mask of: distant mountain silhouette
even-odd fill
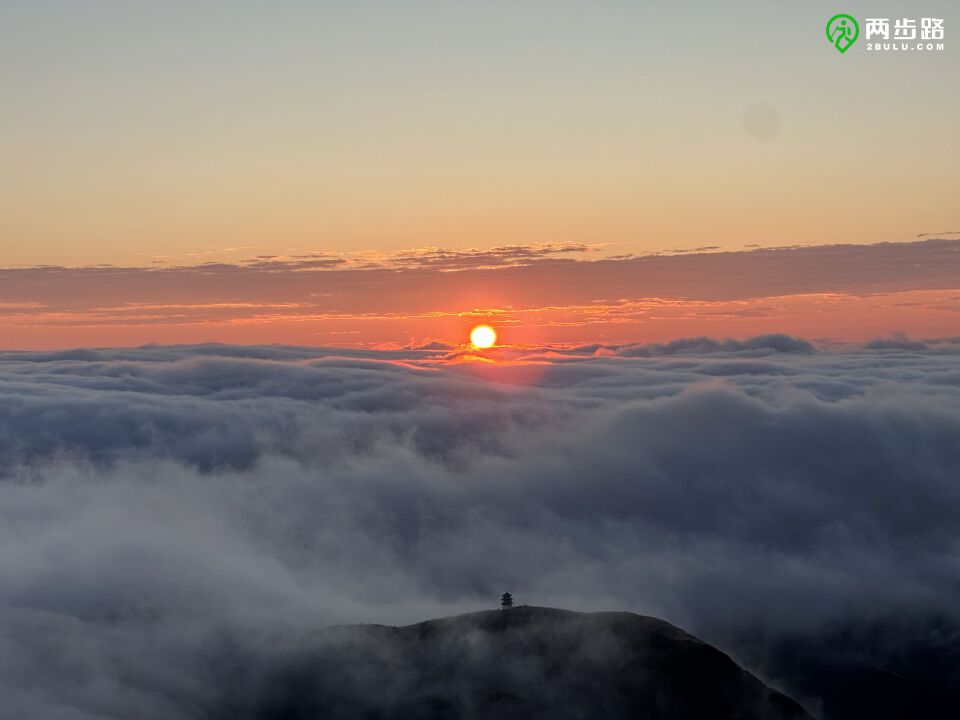
[[[376,625],[340,626],[318,632],[298,657],[289,659],[254,678],[238,677],[217,717],[268,720],[346,719],[387,720],[552,720],[641,718],[647,720],[797,720],[811,718],[797,702],[768,687],[721,652],[668,623],[652,618],[621,612],[583,613],[527,606],[473,613],[398,628]]]
[[[928,720],[957,720],[960,716],[960,627],[948,617],[900,615],[844,623],[836,622],[816,634],[755,638],[746,637],[730,645],[737,648],[737,656],[781,681],[785,690],[815,711],[819,720],[902,720],[907,717]]]

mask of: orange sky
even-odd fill
[[[270,343],[317,345],[411,345],[433,341],[464,343],[475,323],[493,324],[504,344],[533,344],[656,341],[685,336],[744,337],[772,332],[800,335],[811,339],[862,340],[899,333],[928,338],[960,335],[960,240],[932,239],[913,243],[834,246],[592,259],[592,250],[578,246],[515,246],[474,253],[419,253],[360,262],[333,257],[261,258],[240,265],[212,264],[180,268],[54,267],[0,270],[0,348],[45,348],[203,342]]]
[[[817,337],[858,338],[899,331],[922,335],[958,335],[953,251],[908,244],[920,238],[957,239],[960,141],[953,3],[931,0],[921,14],[947,18],[947,49],[939,53],[871,53],[859,44],[841,57],[824,39],[823,24],[837,9],[824,3],[410,2],[292,3],[282,9],[259,2],[86,4],[13,1],[0,3],[0,159],[0,348],[207,341],[360,344],[462,339],[477,318],[496,322],[510,343],[661,339],[692,334],[741,336],[775,329]],[[883,17],[917,12],[891,0],[875,0],[868,12]],[[819,254],[769,248],[825,247]]]
[[[13,0],[0,4],[0,87],[0,267],[46,264],[146,266],[242,261],[254,255],[384,252],[433,246],[457,249],[580,241],[615,255],[680,249],[908,241],[920,233],[956,230],[960,107],[954,87],[960,68],[953,42],[954,3],[932,0],[918,10],[893,0],[874,0],[868,12],[891,16],[912,12],[946,18],[948,49],[932,53],[870,53],[858,45],[842,57],[825,40],[823,26],[837,8],[827,3],[719,3],[552,2],[440,3],[424,1],[274,4],[243,1],[197,9],[196,3],[48,3]]]

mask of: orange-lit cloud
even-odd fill
[[[473,326],[487,322],[496,328],[503,344],[525,344],[652,341],[695,335],[740,337],[776,331],[811,337],[859,340],[900,331],[927,337],[955,335],[960,331],[960,241],[939,239],[914,243],[786,248],[749,251],[572,260],[567,252],[590,258],[588,247],[562,245],[496,248],[490,251],[447,252],[433,249],[365,260],[334,258],[257,258],[239,265],[217,264],[173,268],[43,267],[0,270],[0,346],[10,348],[215,341],[314,344],[404,344],[425,339],[464,343]]]

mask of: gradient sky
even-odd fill
[[[960,229],[956,200],[960,186],[959,15],[948,2],[787,3],[491,2],[31,2],[0,4],[0,267],[67,266],[179,267],[211,262],[242,264],[254,257],[326,256],[377,259],[403,251],[433,247],[457,250],[572,243],[600,257],[680,250],[899,242]],[[944,17],[946,51],[931,53],[868,53],[863,39],[843,57],[830,48],[822,32],[827,17],[841,10],[861,17]],[[0,346],[63,344],[39,329],[11,331],[9,318]],[[46,304],[46,288],[23,301],[0,290],[0,305]],[[189,334],[158,332],[157,337],[223,339],[223,333],[194,328]],[[76,341],[108,343],[119,339],[114,330],[77,336]],[[516,305],[510,297],[481,298],[483,308]],[[139,325],[121,339],[155,339]],[[473,306],[440,303],[437,310],[463,313]],[[404,333],[395,330],[368,339],[394,340]],[[236,302],[228,293],[209,302]],[[432,334],[420,326],[409,337]]]

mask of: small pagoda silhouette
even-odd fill
[[[505,592],[501,597],[500,604],[501,610],[509,609],[513,607],[513,597],[509,592]]]

